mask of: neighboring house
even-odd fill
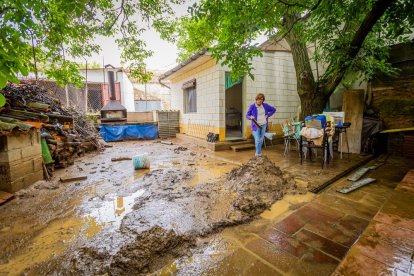
[[[87,75],[85,69],[80,69],[80,74],[84,77],[88,84],[88,94],[89,92],[88,100],[97,102],[97,107],[95,108],[100,110],[110,99],[110,96],[108,82],[108,71],[115,71],[115,89],[116,99],[126,108],[128,112],[135,112],[134,95],[134,89],[132,83],[129,78],[124,68],[120,67],[116,68],[111,66],[106,67],[108,68],[87,69]],[[90,92],[89,86],[94,87]],[[99,102],[99,96],[101,101]],[[96,87],[94,86],[99,85]]]
[[[135,111],[141,111],[164,110],[169,110],[171,107],[171,90],[169,86],[169,82],[159,82],[159,77],[164,72],[157,71],[153,71],[153,77],[148,83],[144,84],[134,81],[133,82],[134,91],[135,107]]]
[[[261,45],[263,56],[252,59],[254,80],[246,76],[239,82],[231,80],[228,68],[217,63],[215,59],[209,55],[207,50],[200,51],[179,65],[160,76],[161,81],[171,81],[171,109],[180,110],[180,132],[189,135],[205,139],[209,132],[218,133],[220,141],[230,140],[236,138],[247,138],[251,136],[250,122],[245,117],[249,105],[254,102],[257,93],[264,93],[266,97],[266,102],[277,108],[277,113],[270,119],[272,131],[281,133],[280,123],[287,119],[296,117],[297,111],[300,101],[296,87],[296,76],[292,56],[286,42],[282,41],[276,45],[266,42]]]
[[[68,85],[65,87],[61,87],[57,85],[55,80],[47,79],[45,75],[40,75],[39,78],[38,85],[48,90],[58,99],[64,104],[68,103],[72,106],[76,106],[85,113],[87,104],[87,112],[95,112],[100,111],[105,104],[110,100],[108,85],[108,71],[115,71],[115,89],[116,99],[130,112],[135,112],[134,95],[134,89],[132,83],[128,77],[125,69],[121,67],[117,68],[110,66],[107,68],[87,69],[87,73],[85,69],[79,69],[79,74],[85,78],[83,87],[77,88],[72,85]],[[28,81],[35,84],[36,78],[34,74],[29,74],[27,77],[19,76],[20,80]],[[87,102],[86,99],[86,87],[88,93]]]

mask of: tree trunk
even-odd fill
[[[290,32],[287,34],[286,39],[291,49],[296,73],[297,85],[297,89],[301,102],[301,109],[300,120],[303,120],[305,116],[321,113],[326,103],[326,98],[319,90],[315,81],[309,59],[308,50],[305,43],[301,41],[299,35],[293,27]],[[286,29],[290,29],[292,25],[296,22],[299,15],[296,16],[292,15],[288,15],[284,17]]]
[[[341,81],[346,71],[347,67],[346,63],[331,63],[326,71],[334,71],[331,67],[335,67],[336,74],[323,82],[315,81],[311,67],[307,48],[304,42],[302,42],[300,35],[293,25],[298,23],[300,15],[289,14],[284,16],[284,24],[287,30],[291,30],[286,34],[286,39],[291,49],[296,73],[297,83],[297,89],[301,102],[301,109],[300,120],[303,120],[305,116],[322,113],[325,106],[328,101],[330,96]],[[373,5],[372,9],[368,12],[364,20],[355,34],[349,48],[348,60],[354,59],[357,55],[366,37],[372,29],[372,28],[385,12],[388,9],[397,1],[395,0],[377,0]]]
[[[311,97],[304,96],[300,96],[301,104],[301,109],[300,120],[302,120],[307,116],[315,114],[321,114],[326,105],[326,104],[329,99],[329,97],[325,97],[322,93],[318,92],[311,94]]]

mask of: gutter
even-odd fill
[[[166,88],[170,89],[172,88],[166,85],[167,84],[162,83],[161,78],[159,78],[158,81],[160,85],[166,87]]]
[[[159,81],[166,78],[174,73],[178,71],[184,67],[191,62],[197,59],[203,55],[208,51],[208,48],[204,48],[204,49],[198,52],[187,59],[183,62],[172,69],[166,72],[159,77]]]

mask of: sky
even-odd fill
[[[153,28],[143,33],[143,40],[146,41],[148,49],[153,51],[153,55],[146,60],[148,70],[164,70],[166,71],[174,67],[177,63],[176,61],[178,53],[177,47],[172,43],[162,40],[159,35]],[[118,48],[115,42],[115,38],[110,38],[100,36],[94,41],[101,46],[101,52],[98,54],[94,54],[92,57],[88,58],[88,62],[96,62],[103,65],[103,58],[105,64],[110,64],[116,67],[120,66],[121,61],[120,56],[121,52]],[[175,15],[180,16],[187,14],[187,8],[196,0],[189,0],[185,4],[174,7]]]
[[[176,62],[178,51],[177,47],[173,44],[165,41],[160,38],[158,33],[154,30],[150,30],[145,33],[143,38],[147,44],[147,48],[153,51],[153,56],[146,60],[147,68],[149,70],[168,70],[172,68],[177,64]],[[97,44],[101,45],[102,51],[98,54],[94,54],[92,57],[88,58],[88,62],[92,62],[94,61],[100,64],[104,63],[106,64],[110,64],[116,67],[120,66],[121,59],[120,58],[121,51],[118,48],[115,42],[114,38],[103,37],[99,37],[95,40]]]
[[[147,68],[149,70],[158,70],[167,71],[173,68],[177,65],[176,58],[177,60],[178,51],[177,47],[172,43],[162,40],[157,32],[153,29],[150,29],[143,33],[143,40],[146,41],[148,49],[153,51],[153,55],[146,60]],[[115,38],[104,37],[100,36],[94,41],[102,47],[100,54],[95,54],[91,57],[87,59],[89,63],[96,62],[99,64],[110,64],[116,67],[119,67],[121,62],[120,56],[121,52],[118,48],[115,42]],[[192,5],[196,0],[188,0],[185,4],[177,6],[174,9],[177,16],[182,16],[187,14],[188,6]],[[261,43],[266,40],[266,36],[260,36],[255,42]]]

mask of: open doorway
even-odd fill
[[[225,72],[225,114],[226,136],[226,141],[237,140],[242,139],[242,115],[243,117],[242,110],[242,79],[235,81],[231,79],[229,72]]]

